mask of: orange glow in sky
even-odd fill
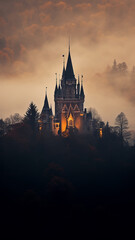
[[[75,74],[77,79],[78,74],[83,74],[84,78],[85,104],[87,108],[93,107],[98,111],[104,122],[109,121],[110,125],[114,125],[115,119],[120,112],[124,112],[129,121],[130,129],[135,129],[135,78],[131,78],[133,65],[135,65],[135,53],[134,49],[135,35],[135,20],[134,16],[135,8],[135,4],[134,0],[87,0],[81,1],[77,0],[59,1],[34,0],[28,1],[24,0],[20,1],[10,0],[1,1],[0,6],[2,9],[0,17],[0,108],[0,118],[5,118],[17,112],[24,115],[31,101],[35,102],[40,112],[43,106],[46,85],[48,88],[48,99],[54,110],[55,73],[61,76],[62,70],[62,54],[67,58],[68,52],[68,40],[70,34],[71,42],[71,55]],[[116,80],[106,78],[106,72],[112,65],[115,58],[118,63],[127,62],[129,76],[124,80],[120,77]]]

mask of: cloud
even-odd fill
[[[31,3],[27,1],[23,1],[17,2],[13,0],[11,5],[11,1],[1,2],[1,5],[3,8],[2,16],[0,18],[0,24],[7,24],[6,29],[2,28],[1,37],[10,39],[9,44],[9,48],[13,49],[15,53],[16,58],[20,59],[20,51],[16,50],[18,49],[22,43],[27,49],[32,49],[43,46],[43,44],[48,43],[48,40],[54,44],[54,40],[59,39],[62,35],[66,35],[71,34],[74,39],[80,38],[80,42],[82,41],[88,45],[90,41],[92,45],[93,44],[100,44],[100,42],[105,41],[109,36],[113,38],[113,34],[118,36],[120,38],[124,37],[127,33],[131,35],[135,34],[135,29],[134,25],[135,23],[134,14],[135,6],[134,1],[120,0],[121,1],[113,0],[103,0],[89,1],[85,0],[82,4],[82,1],[50,1],[40,0],[38,1],[32,0]],[[14,36],[17,36],[15,41]]]
[[[15,61],[24,61],[24,64],[31,65],[28,61],[31,50],[42,49],[45,44],[47,46],[51,44],[53,45],[63,37],[68,38],[69,34],[74,41],[80,41],[80,45],[83,44],[89,49],[90,44],[94,49],[96,45],[99,48],[106,41],[112,44],[113,40],[122,42],[127,41],[129,37],[133,39],[135,36],[135,23],[134,14],[135,6],[134,1],[120,0],[100,0],[90,1],[84,0],[83,2],[75,0],[71,1],[62,1],[32,0],[31,2],[25,1],[18,1],[13,0],[11,5],[11,1],[4,1],[0,3],[3,10],[0,19],[0,23],[2,27],[0,38],[1,61],[0,65]],[[2,49],[7,47],[13,51],[14,55]],[[7,64],[7,73],[11,71],[10,66],[13,72],[13,66]],[[6,28],[2,26],[6,24]],[[21,50],[23,45],[23,51]],[[22,60],[22,54],[24,58]]]
[[[4,37],[0,37],[0,48],[1,50],[6,47],[7,43],[5,38]]]
[[[4,18],[2,17],[0,17],[0,25],[2,28],[5,24],[6,26],[6,22]]]
[[[80,4],[76,4],[75,7],[76,8],[81,10],[85,10],[83,11],[88,10],[92,8],[92,4],[90,3],[78,3]]]
[[[75,73],[84,73],[84,83],[87,94],[86,100],[92,101],[91,96],[93,93],[94,104],[101,108],[98,98],[99,94],[104,94],[108,91],[113,95],[121,96],[121,98],[134,105],[134,97],[135,93],[134,88],[134,80],[129,77],[125,80],[121,78],[117,79],[108,78],[106,74],[103,70],[116,57],[120,62],[125,61],[129,64],[130,72],[132,65],[135,65],[134,58],[135,26],[135,20],[134,16],[135,8],[135,0],[62,0],[64,1],[56,0],[51,1],[45,0],[21,0],[19,1],[13,0],[0,1],[1,10],[0,23],[1,32],[0,33],[0,82],[4,80],[17,83],[33,82],[37,84],[44,82],[52,91],[53,77],[55,72],[61,73],[62,64],[61,55],[67,53],[66,48],[68,45],[69,34],[71,38],[71,48]],[[125,81],[125,86],[123,87],[123,81]],[[34,93],[37,94],[37,88]],[[98,95],[95,101],[96,94]],[[100,74],[94,75],[98,72]],[[28,92],[28,99],[30,97]],[[51,101],[53,102],[53,97]]]
[[[3,52],[5,51],[0,51],[0,62],[3,64],[9,63],[10,62],[10,58],[8,54],[9,53]]]
[[[51,8],[53,6],[54,6],[53,2],[52,1],[48,1],[46,2],[41,5],[40,4],[40,8],[39,6],[40,10],[47,10]]]

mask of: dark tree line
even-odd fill
[[[40,115],[38,111],[37,106],[32,102],[31,102],[23,118],[17,113],[4,120],[0,119],[0,134],[1,136],[8,133],[8,132],[12,131],[18,127],[22,127],[27,129],[32,134],[38,134],[39,130],[39,124],[38,122]],[[116,117],[115,122],[116,127],[109,126],[108,122],[105,124],[98,113],[94,108],[90,108],[88,112],[88,116],[90,114],[92,117],[92,125],[93,131],[91,132],[99,135],[99,130],[101,127],[103,131],[103,135],[105,135],[107,131],[114,134],[118,136],[121,142],[121,144],[127,143],[127,145],[131,135],[129,130],[128,132],[128,120],[124,113],[122,112]]]
[[[1,155],[0,162],[1,202],[2,212],[1,210],[2,223],[7,228],[4,232],[5,240],[8,233],[10,237],[16,235],[21,239],[27,239],[29,230],[30,235],[29,239],[33,238],[37,235],[37,239],[42,239],[53,236],[55,237],[61,235],[65,237],[69,233],[70,236],[84,234],[90,235],[92,239],[99,239],[103,232],[108,237],[111,231],[112,240],[116,237],[115,229],[115,224],[119,226],[118,230],[127,229],[128,224],[135,213],[135,191],[134,187],[135,183],[135,147],[125,144],[125,134],[128,130],[128,122],[124,113],[120,113],[116,119],[116,129],[109,126],[109,123],[103,124],[102,120],[95,110],[92,110],[96,128],[102,123],[103,131],[103,137],[101,138],[96,134],[77,135],[73,134],[67,138],[56,136],[43,134],[39,134],[38,129],[38,122],[39,114],[36,105],[31,103],[28,108],[23,119],[20,123],[16,123],[16,127],[0,137],[0,149]]]

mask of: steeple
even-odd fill
[[[84,98],[84,94],[83,85],[83,74],[81,77],[81,90],[80,94],[81,98]]]
[[[74,73],[72,63],[70,52],[70,44],[69,47],[69,53],[67,62],[66,71],[66,79],[70,79],[74,78]]]
[[[46,89],[45,98],[44,105],[43,109],[45,110],[48,110],[49,109],[49,105],[47,95],[47,86]]]
[[[65,77],[65,57],[66,56],[62,55],[63,59],[63,68],[62,79],[66,78]]]

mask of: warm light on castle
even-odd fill
[[[90,131],[92,131],[92,114],[87,112],[86,107],[84,110],[84,105],[85,97],[83,85],[83,75],[81,75],[81,84],[80,82],[80,78],[78,74],[78,79],[76,79],[74,72],[72,63],[70,50],[70,46],[69,45],[69,50],[67,62],[66,67],[65,66],[65,61],[63,61],[63,70],[61,80],[60,78],[59,83],[58,85],[57,78],[57,73],[56,76],[56,82],[54,94],[55,110],[55,115],[53,115],[52,110],[49,106],[47,95],[47,91],[46,91],[44,104],[40,117],[40,130],[45,131],[50,131],[56,135],[60,134],[61,135],[66,136],[69,131],[70,130],[75,131],[80,133],[84,133]],[[63,58],[64,60],[64,56],[63,54]]]

